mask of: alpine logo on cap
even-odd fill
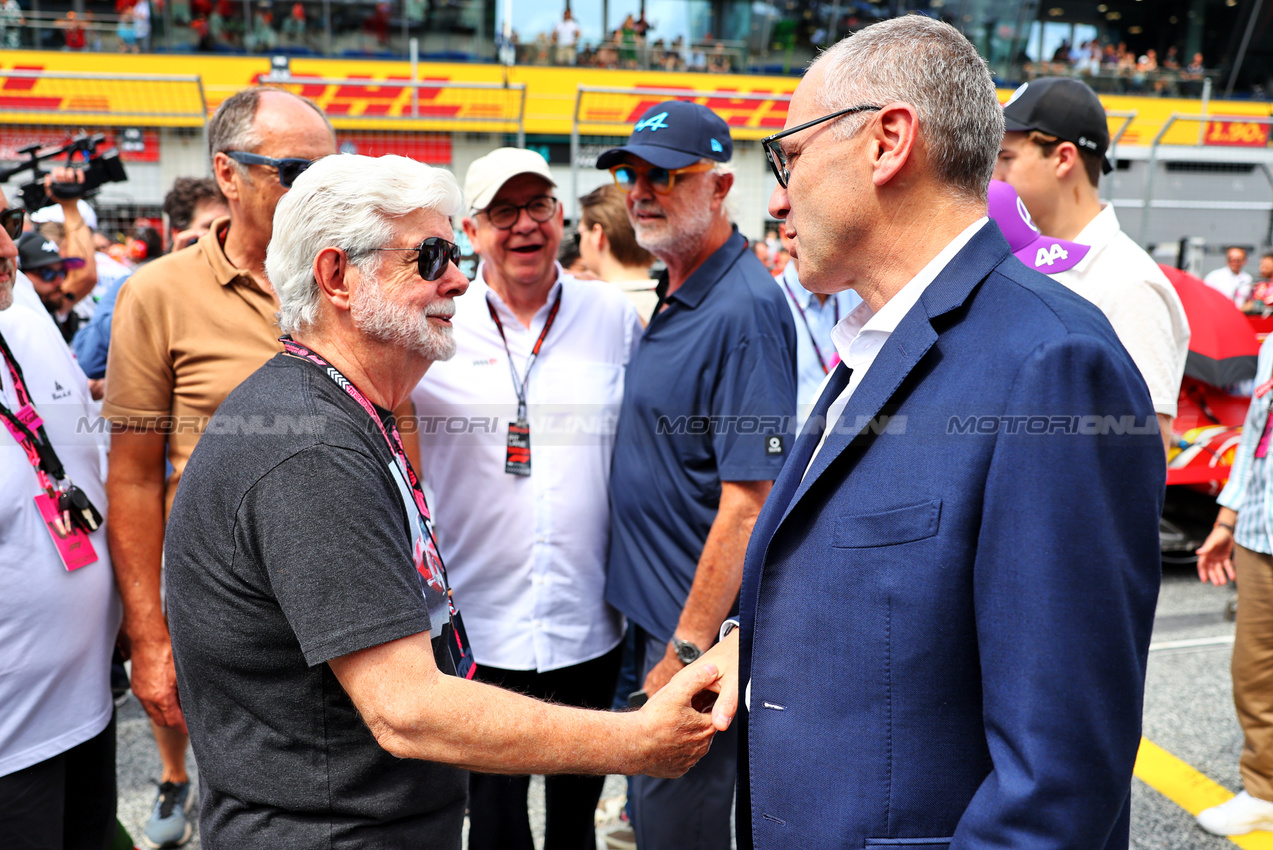
[[[665,120],[669,114],[665,111],[645,119],[636,124],[633,131],[635,133],[645,130],[658,131],[656,130],[668,128],[668,125]]]
[[[50,241],[46,241],[42,244],[41,248],[43,251],[53,253],[58,253],[58,247],[55,242]]]
[[[713,138],[710,141],[711,145],[711,149],[715,152],[723,152],[723,147],[720,142]]]
[[[1026,92],[1029,82],[1023,84],[1016,89],[1004,105],[1005,108],[1010,105]]]

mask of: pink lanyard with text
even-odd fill
[[[391,431],[386,429],[373,404],[337,369],[311,350],[287,337],[281,337],[281,341],[287,354],[310,362],[322,368],[331,381],[340,387],[364,409],[379,429],[401,471],[408,481],[420,519],[422,530],[429,538],[433,551],[437,552],[438,566],[444,585],[449,615],[455,619],[457,611],[441,557],[432,528],[431,516],[418,478],[407,456],[396,425]]]

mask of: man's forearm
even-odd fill
[[[98,279],[92,232],[80,214],[76,206],[73,204],[68,207],[63,207],[67,247],[67,255],[83,259],[85,264],[82,268],[68,271],[63,289],[69,295],[69,303],[77,302],[93,291]]]
[[[168,642],[168,632],[163,613],[160,590],[164,521],[164,485],[161,478],[158,482],[108,481],[108,536],[112,561],[124,611],[123,627],[131,642],[158,641]]]
[[[728,615],[737,597],[741,584],[745,556],[752,529],[772,483],[771,482],[723,482],[720,508],[711,528],[696,570],[694,579],[676,629],[676,636],[706,650],[715,640],[720,625]]]
[[[542,702],[491,686],[442,674],[434,663],[429,633],[425,632],[330,660],[329,664],[380,745],[387,751],[400,758],[416,758],[485,772],[516,774],[631,774],[679,776],[705,753],[713,731],[711,718],[692,703],[692,698],[721,686],[718,666],[702,661],[678,676],[639,712],[592,711]]]
[[[1174,438],[1172,430],[1173,417],[1158,412],[1156,415],[1164,445],[1164,449],[1169,455],[1170,449],[1174,442]]]

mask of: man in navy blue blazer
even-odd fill
[[[987,66],[955,28],[931,19],[909,15],[869,27],[823,53],[794,92],[785,130],[764,144],[779,182],[768,208],[793,241],[802,283],[815,293],[855,289],[865,300],[832,334],[841,358],[771,492],[751,536],[740,600],[740,627],[708,654],[728,662],[735,649],[748,710],[740,710],[739,846],[762,848],[986,848],[1095,850],[1128,847],[1130,782],[1139,740],[1146,657],[1159,580],[1157,523],[1166,475],[1155,415],[1146,384],[1099,309],[1013,257],[998,227],[986,219],[986,195],[1004,123]],[[726,724],[739,696],[731,683],[716,702],[717,725]]]

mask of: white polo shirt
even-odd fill
[[[33,498],[41,492],[34,468],[7,429],[0,428],[0,605],[0,777],[56,756],[98,735],[107,725],[113,710],[109,682],[110,661],[120,621],[120,610],[104,527],[89,536],[99,560],[69,573],[63,564]],[[54,324],[39,302],[33,310],[21,295],[9,309],[0,311],[0,331],[22,369],[25,384],[48,435],[71,480],[84,491],[104,516],[107,510],[101,448],[106,435],[89,396],[86,380]],[[18,406],[9,370],[0,364],[0,399],[12,411]]]
[[[442,557],[478,663],[504,669],[549,671],[595,659],[617,646],[622,634],[622,618],[603,601],[609,530],[608,485],[615,429],[623,393],[625,368],[643,332],[637,314],[621,291],[603,282],[579,281],[562,273],[527,330],[484,280],[481,264],[475,281],[457,302],[453,324],[457,353],[450,361],[435,363],[412,394],[417,416],[424,482],[435,494],[432,504]],[[504,344],[487,308],[488,300],[500,316],[514,365],[520,377],[559,291],[562,304],[531,372],[527,393],[531,454],[531,476],[505,473],[508,426],[517,416],[517,401]]]
[[[1104,313],[1148,385],[1155,412],[1175,418],[1191,331],[1183,307],[1173,286],[1150,256],[1122,231],[1112,205],[1107,204],[1072,241],[1091,246],[1088,253],[1073,269],[1053,275],[1055,279],[1094,304]]]

